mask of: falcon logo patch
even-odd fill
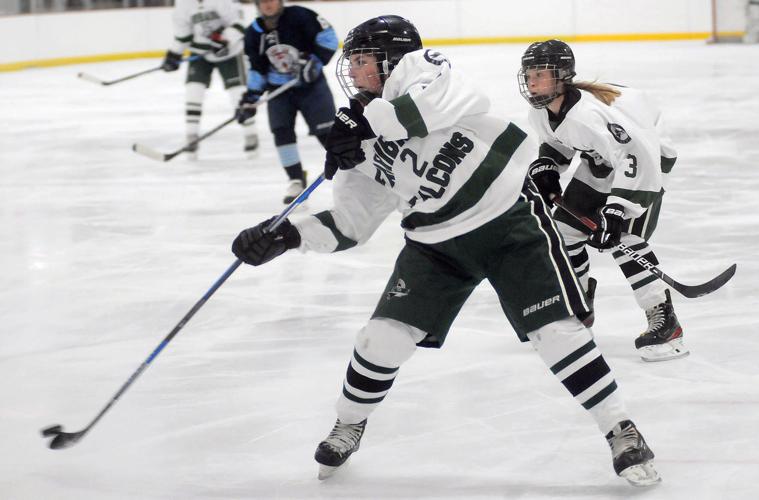
[[[620,125],[613,123],[608,123],[607,128],[611,134],[612,134],[616,141],[622,144],[630,143],[631,138],[624,128]]]
[[[389,300],[393,298],[398,298],[406,296],[410,293],[410,289],[406,288],[405,282],[401,279],[399,279],[396,284],[387,294],[386,298]]]

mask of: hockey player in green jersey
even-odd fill
[[[529,120],[540,141],[539,158],[530,165],[529,174],[548,205],[552,206],[551,195],[561,195],[560,174],[567,170],[573,157],[578,154],[580,162],[563,195],[564,204],[575,212],[596,219],[599,229],[588,238],[587,229],[565,210],[555,209],[554,216],[563,237],[575,271],[592,301],[597,282],[589,276],[590,264],[586,244],[602,250],[613,250],[620,241],[654,264],[659,262],[647,242],[656,227],[664,192],[663,185],[676,160],[676,152],[665,132],[661,113],[645,93],[628,87],[587,82],[574,82],[575,60],[569,45],[559,40],[532,43],[523,55],[519,73],[520,91],[531,106]],[[638,305],[645,311],[649,327],[634,341],[637,350],[644,361],[660,361],[682,357],[690,353],[683,343],[683,330],[675,315],[669,291],[664,283],[620,250],[611,253],[629,282]],[[588,326],[592,325],[592,313],[583,320]]]
[[[535,147],[519,127],[489,115],[489,99],[472,88],[441,53],[423,48],[418,31],[409,21],[397,16],[383,16],[361,23],[346,36],[336,75],[352,104],[339,109],[326,142],[325,177],[333,178],[334,207],[293,224],[286,222],[268,233],[269,220],[241,232],[231,246],[236,256],[250,265],[260,265],[291,249],[330,253],[365,243],[393,209],[402,211],[406,242],[371,318],[358,334],[337,404],[337,422],[315,452],[322,479],[328,477],[357,450],[370,414],[386,396],[403,365],[418,347],[441,348],[452,324],[471,292],[486,278],[497,292],[503,311],[522,342],[530,341],[546,364],[581,405],[588,410],[611,447],[615,472],[635,485],[648,485],[660,480],[652,464],[653,454],[627,413],[610,369],[587,329],[575,316],[588,311],[586,301],[556,228],[536,188],[524,178]]]
[[[243,57],[243,35],[245,30],[242,10],[237,0],[177,0],[172,15],[174,30],[174,41],[165,56],[162,67],[166,72],[176,71],[179,67],[183,53],[187,48],[195,57],[188,64],[185,89],[185,114],[187,141],[191,142],[198,138],[205,92],[210,85],[213,70],[217,69],[222,77],[224,86],[235,109],[246,88],[245,63]],[[253,118],[242,124],[244,139],[244,150],[248,156],[256,155],[259,141]],[[197,144],[187,150],[188,156],[194,160],[197,156]]]

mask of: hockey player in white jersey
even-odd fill
[[[176,0],[172,16],[174,28],[174,41],[165,56],[163,66],[164,72],[177,71],[184,52],[188,47],[191,54],[201,56],[189,62],[186,80],[185,114],[187,141],[191,142],[198,137],[205,93],[210,84],[214,68],[218,69],[234,110],[246,88],[246,72],[243,54],[244,48],[243,39],[245,27],[242,10],[237,0]],[[250,156],[256,153],[258,146],[258,137],[253,117],[242,125],[244,137],[244,151]],[[197,158],[197,144],[187,152],[191,158]]]
[[[532,43],[523,55],[519,77],[520,91],[531,106],[529,121],[540,141],[539,158],[530,164],[529,175],[550,207],[552,195],[561,195],[560,174],[567,171],[574,156],[579,156],[579,163],[563,194],[563,202],[575,212],[596,219],[599,229],[589,238],[585,227],[565,211],[557,208],[553,213],[567,247],[574,269],[592,302],[597,283],[589,274],[590,264],[586,244],[603,251],[609,250],[630,284],[637,302],[646,315],[649,327],[635,339],[635,347],[644,361],[659,361],[682,357],[690,353],[683,343],[683,330],[674,312],[669,291],[664,283],[615,247],[620,241],[654,264],[659,262],[647,242],[656,227],[664,192],[664,183],[676,160],[676,152],[665,132],[661,112],[645,93],[628,87],[590,82],[574,82],[575,58],[569,46],[558,39]],[[593,325],[593,311],[583,319],[586,325]]]
[[[582,406],[589,411],[612,448],[614,470],[635,485],[648,485],[660,480],[651,462],[653,455],[624,408],[613,375],[587,328],[575,316],[588,308],[556,228],[537,190],[524,178],[535,147],[517,126],[489,115],[489,99],[472,88],[441,53],[423,49],[419,33],[409,21],[397,16],[382,16],[362,23],[347,34],[337,68],[338,77],[352,104],[339,110],[326,143],[325,177],[333,179],[334,207],[292,225],[289,221],[266,233],[267,221],[241,232],[231,246],[236,256],[250,265],[260,265],[295,247],[301,251],[338,252],[366,242],[391,211],[401,210],[406,241],[370,321],[358,333],[337,406],[337,422],[315,453],[322,479],[328,477],[357,450],[370,414],[386,396],[400,369],[418,347],[441,347],[456,316],[475,287],[486,278],[498,294],[504,312],[521,341],[531,341],[546,364]]]

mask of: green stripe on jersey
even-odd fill
[[[329,211],[325,211],[312,215],[315,217],[326,227],[332,232],[337,241],[338,245],[333,252],[345,250],[353,247],[357,245],[357,242],[347,237],[341,233],[337,227],[333,217]]]
[[[410,229],[443,223],[455,217],[476,205],[483,196],[485,192],[505,168],[516,150],[528,135],[511,122],[504,132],[497,137],[486,156],[471,176],[444,206],[432,213],[413,213],[403,219],[402,227]]]
[[[667,158],[662,156],[661,159],[661,171],[666,174],[670,172],[674,166],[677,159],[678,158]]]
[[[189,36],[181,37],[175,37],[176,40],[182,43],[184,43],[192,41],[193,37],[193,35],[187,35]]]
[[[397,119],[406,130],[409,138],[414,137],[418,137],[422,138],[428,136],[428,131],[420,112],[412,98],[407,94],[390,101],[394,106]]]
[[[559,165],[569,165],[572,158],[567,158],[561,153],[550,145],[546,143],[542,143],[539,148],[539,157],[548,157],[552,159]]]
[[[661,196],[660,192],[630,190],[618,188],[612,188],[609,196],[616,196],[640,205],[647,208]]]

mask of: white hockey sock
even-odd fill
[[[623,403],[616,391],[617,385],[609,367],[592,338],[590,331],[586,328],[573,316],[550,324],[528,334],[529,338],[546,364],[578,402],[589,411],[604,435],[618,422],[629,418]]]
[[[187,135],[199,135],[200,123],[202,112],[202,108],[206,86],[197,82],[191,82],[186,84],[185,93],[185,111],[186,131]]]
[[[371,320],[357,335],[354,351],[346,373],[342,392],[336,404],[337,414],[341,422],[351,424],[360,422],[367,418],[384,398],[391,388],[401,364],[412,356],[416,348],[416,343],[425,336],[424,332],[398,321],[382,318]]]
[[[621,251],[614,251],[612,254],[616,263],[625,276],[633,291],[635,299],[641,309],[645,310],[662,303],[666,300],[665,292],[666,288],[664,282],[648,271]],[[640,237],[633,235],[626,235],[621,239],[623,243],[653,264],[658,265],[658,260],[648,244]]]

